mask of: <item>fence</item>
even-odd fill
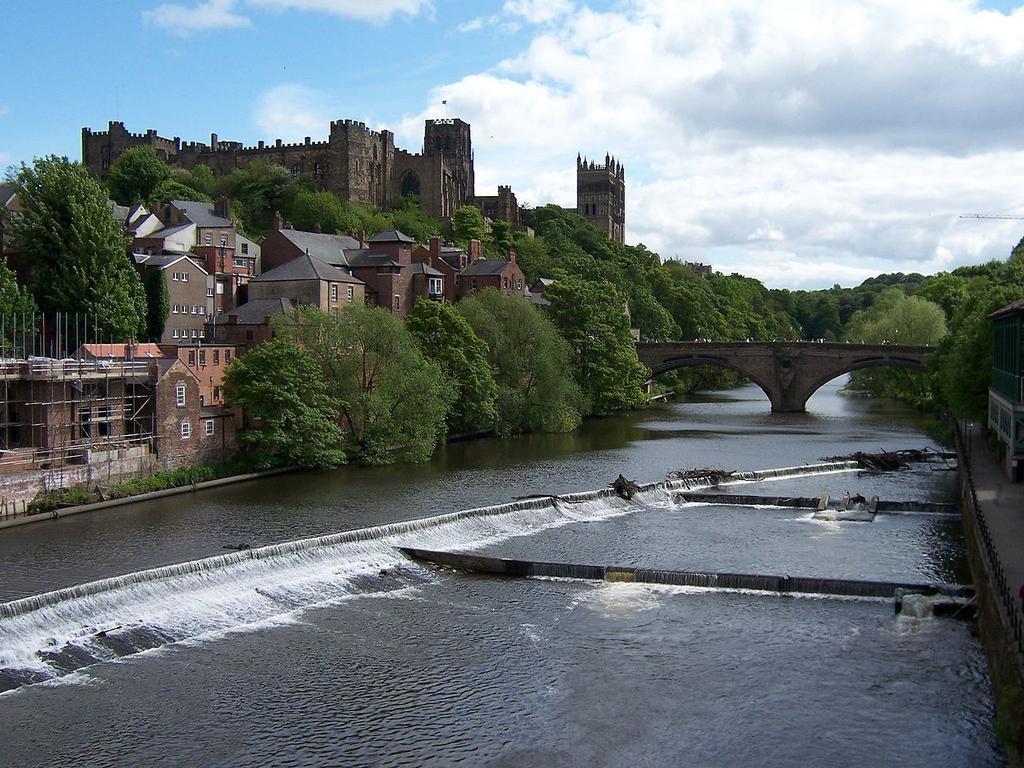
[[[1013,590],[1007,579],[1004,567],[994,542],[985,516],[978,501],[971,468],[970,440],[964,441],[961,422],[957,421],[954,425],[954,432],[960,460],[964,463],[962,476],[966,479],[968,512],[979,535],[982,545],[982,555],[994,580],[995,597],[1002,603],[1004,615],[1018,653],[1024,657],[1024,617],[1020,600]]]

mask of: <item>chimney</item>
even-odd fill
[[[127,338],[125,345],[125,355],[124,353],[125,360],[133,360],[136,348],[135,341],[131,338]]]
[[[428,242],[429,250],[429,264],[436,267],[437,262],[440,260],[441,248],[441,238],[437,236],[430,237]]]
[[[318,222],[314,224],[314,232],[317,233],[322,233],[322,229],[321,224]]]
[[[365,228],[361,227],[359,231],[358,238],[360,248],[366,248],[366,233]]]
[[[230,199],[225,197],[220,197],[214,204],[214,213],[218,216],[230,219]]]
[[[481,259],[480,245],[480,241],[476,239],[471,239],[469,242],[469,263],[471,264]]]
[[[283,218],[280,211],[275,211],[273,222],[273,231],[280,231],[283,227]]]
[[[516,253],[514,248],[510,248],[508,252],[508,261],[513,264],[517,263],[516,262]]]

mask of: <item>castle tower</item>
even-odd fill
[[[624,212],[625,204],[625,192],[624,167],[607,153],[603,165],[590,161],[578,154],[577,159],[577,213],[598,229],[606,234],[609,239],[620,244],[624,244],[625,222]]]
[[[425,124],[423,156],[441,156],[452,174],[453,180],[453,209],[465,204],[472,204],[475,196],[474,160],[472,148],[470,125],[458,118],[428,119]]]

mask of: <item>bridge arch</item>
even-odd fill
[[[729,358],[710,355],[694,354],[666,359],[656,368],[651,367],[652,377],[675,370],[690,367],[704,366],[721,367],[732,370],[748,378],[761,389],[768,398],[772,401],[772,388],[769,382],[760,380],[760,373],[750,369],[739,362]]]
[[[767,394],[774,412],[803,412],[810,396],[826,383],[841,375],[866,368],[886,366],[925,371],[932,347],[869,344],[790,342],[672,342],[668,343],[642,343],[637,345],[638,357],[655,375],[679,368],[697,365],[712,365],[730,368],[748,377]]]

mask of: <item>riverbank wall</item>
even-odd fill
[[[976,591],[978,628],[985,652],[997,708],[996,729],[1007,755],[1010,768],[1024,768],[1024,725],[1021,721],[1021,708],[1024,703],[1024,627],[1021,620],[1021,607],[989,524],[975,484],[974,463],[997,462],[985,450],[973,445],[971,428],[958,423],[954,429],[959,468],[959,500],[963,514],[965,545]],[[1024,509],[1020,515],[1024,522]]]
[[[35,514],[25,514],[0,520],[0,530],[13,527],[89,512],[98,511],[150,500],[190,493],[236,483],[255,480],[295,471],[296,467],[285,467],[256,472],[230,476],[188,485],[81,505],[65,507]]]

